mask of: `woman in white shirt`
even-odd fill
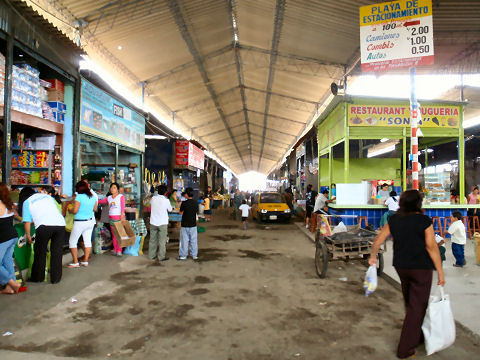
[[[31,232],[31,225],[33,222],[36,230],[36,238],[34,246],[34,260],[31,274],[30,281],[35,282],[43,282],[45,277],[46,256],[49,239],[51,240],[50,251],[51,252],[50,263],[51,283],[54,284],[60,282],[62,275],[62,257],[65,234],[65,220],[55,204],[55,200],[44,190],[40,193],[36,193],[32,188],[25,187],[20,191],[18,208],[24,224],[26,236],[29,243],[32,243]]]

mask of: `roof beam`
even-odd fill
[[[297,136],[291,133],[284,132],[280,130],[267,127],[267,130],[275,132],[286,136],[293,137],[295,138]],[[262,127],[262,125],[254,124],[251,125],[253,126]]]
[[[232,0],[227,0],[228,8],[230,13],[229,16],[231,28],[234,55],[238,81],[239,85],[241,98],[242,100],[243,110],[248,137],[250,153],[250,162],[252,170],[253,168],[253,161],[251,149],[251,142],[249,122],[248,111],[247,111],[245,91],[244,88],[242,63],[239,49],[238,48],[238,37],[239,39],[237,16],[235,9],[233,7]]]
[[[204,127],[209,126],[219,121],[218,120],[216,117],[216,119],[209,121],[205,123],[203,123],[199,125],[192,127],[192,129],[199,129]],[[224,116],[226,117],[227,118],[228,118],[243,112],[243,109],[234,112]]]
[[[190,109],[206,103],[211,101],[212,100],[211,96],[204,98],[194,103],[184,107],[175,110],[176,113],[181,112],[183,112]],[[218,98],[228,93],[235,91],[238,87],[239,86],[235,86],[228,89],[218,93],[216,96]]]
[[[147,83],[147,84],[151,84],[176,74],[196,65],[195,61],[191,61],[180,65],[172,69],[157,75],[155,75],[143,81]],[[213,51],[203,56],[203,59],[206,60],[219,56],[233,49],[233,45],[231,44],[224,47]]]
[[[264,140],[266,134],[267,118],[269,111],[272,87],[275,74],[275,65],[277,58],[277,54],[283,22],[286,0],[276,0],[276,7],[274,19],[274,28],[271,48],[270,53],[270,62],[268,79],[266,91],[266,95],[264,117],[264,123],[262,141],[258,164],[257,171],[260,169],[260,165],[265,143]]]
[[[317,105],[318,103],[314,101],[309,100],[290,96],[266,90],[259,89],[251,87],[245,87],[245,89],[259,92],[272,95],[281,97],[300,102],[307,103],[314,105]]]
[[[290,122],[302,125],[305,125],[305,123],[297,120],[295,120],[288,118],[275,115],[271,114],[267,114],[268,117],[275,118],[281,120]],[[248,111],[250,112],[264,116],[265,114],[265,113],[249,109]]]
[[[217,96],[213,87],[203,64],[202,58],[197,49],[192,38],[180,9],[180,6],[176,0],[169,0],[168,3],[170,10],[174,18],[178,28],[195,62],[200,73],[205,86],[207,89],[217,110],[219,115],[223,122],[242,161],[244,169],[247,170],[246,165],[235,141],[217,97]]]
[[[276,51],[275,55],[279,57],[306,62],[314,63],[319,65],[334,66],[342,67],[343,68],[345,64],[329,62],[314,58],[298,56],[298,55],[287,54]],[[267,50],[253,46],[239,45],[240,49],[248,51],[257,52],[268,55],[272,55],[272,51]]]

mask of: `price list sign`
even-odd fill
[[[433,64],[434,58],[432,15],[432,0],[421,0],[411,1],[401,0],[360,7],[360,26],[361,62],[363,71],[385,71],[391,69]]]

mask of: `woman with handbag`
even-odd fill
[[[438,285],[444,286],[445,280],[439,250],[435,240],[435,236],[431,218],[423,214],[422,205],[422,196],[418,190],[408,190],[401,195],[399,203],[400,207],[396,213],[391,216],[373,244],[369,264],[373,265],[377,263],[377,255],[381,244],[391,235],[393,239],[393,264],[400,278],[406,308],[406,312],[397,352],[397,356],[401,359],[415,357],[415,348],[423,341],[422,325],[429,299],[433,273],[433,269],[437,269],[438,277]]]

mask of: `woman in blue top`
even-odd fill
[[[86,182],[82,180],[76,184],[76,195],[73,209],[67,210],[74,215],[74,222],[69,241],[69,246],[73,260],[67,267],[72,268],[77,268],[81,265],[84,266],[88,266],[89,257],[91,253],[92,243],[91,244],[92,233],[95,223],[95,219],[94,212],[97,211],[98,202],[97,198],[92,192]],[[77,245],[78,241],[81,236],[83,236],[85,251],[83,261],[79,263],[78,258],[78,252]]]

